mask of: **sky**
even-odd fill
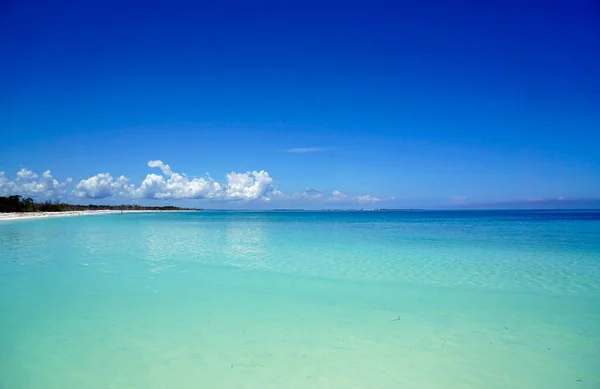
[[[0,195],[14,194],[77,203],[122,203],[167,204],[213,208],[507,208],[600,208],[600,7],[592,1],[374,1],[352,2],[295,1],[145,2],[99,1],[45,2],[7,0],[0,4]]]

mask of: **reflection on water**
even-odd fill
[[[172,270],[184,271],[185,264],[196,263],[222,266],[223,265],[249,269],[266,267],[268,261],[267,248],[268,244],[267,233],[264,228],[264,223],[250,222],[234,222],[219,224],[200,221],[193,223],[169,224],[149,224],[140,226],[140,251],[139,255],[145,262],[152,273],[159,273]]]
[[[130,269],[144,268],[152,274],[171,272],[193,272],[200,265],[254,269],[275,273],[371,282],[402,282],[438,286],[487,288],[518,291],[542,291],[561,294],[600,293],[597,241],[597,222],[544,222],[543,227],[537,221],[503,222],[496,219],[471,221],[449,218],[439,221],[423,221],[417,218],[409,222],[390,216],[384,221],[371,220],[376,216],[354,216],[348,223],[341,223],[334,215],[324,220],[304,219],[304,215],[288,221],[277,215],[246,215],[193,214],[176,216],[128,215],[84,216],[75,219],[22,221],[0,224],[0,264],[17,263],[24,265],[44,264],[54,259],[61,266],[75,265],[103,273],[122,272],[123,267]],[[506,242],[497,236],[508,236],[515,239]]]
[[[268,243],[267,234],[264,228],[264,223],[250,222],[232,222],[227,224],[226,237],[226,243],[224,247],[224,253],[227,259],[225,260],[228,265],[249,269],[256,268],[263,268],[267,266],[267,247]]]
[[[151,273],[160,273],[174,266],[174,262],[170,259],[176,247],[178,234],[174,231],[170,229],[159,229],[153,226],[149,226],[142,229],[141,236],[141,240],[145,246],[142,257],[145,261]]]
[[[181,264],[188,262],[203,262],[206,258],[210,256],[210,244],[214,238],[214,234],[201,226],[195,226],[191,227],[186,224],[179,225],[177,224],[170,225],[164,224],[149,224],[142,227],[140,239],[143,244],[143,253],[141,257],[146,263],[152,273],[159,273],[176,268]]]
[[[52,247],[58,239],[63,239],[59,231],[42,228],[32,228],[32,221],[19,221],[0,224],[0,247],[2,247],[0,258],[0,263],[8,260],[26,263],[37,262],[42,262],[51,258],[48,251],[48,247]]]
[[[150,224],[141,226],[142,257],[153,273],[159,273],[175,268],[179,271],[183,271],[185,263],[196,263],[216,265],[220,266],[224,265],[242,268],[253,268],[264,267],[266,263],[266,257],[267,235],[262,224],[250,222],[236,222],[220,224],[199,221],[195,223],[185,223],[172,225]]]

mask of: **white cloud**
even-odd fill
[[[101,173],[85,180],[81,180],[76,186],[76,194],[78,197],[93,198],[103,198],[121,195],[127,195],[133,192],[134,186],[129,184],[129,179],[123,176],[121,176],[115,180],[113,178],[109,173]]]
[[[306,188],[302,193],[297,192],[292,194],[291,199],[296,200],[319,200],[323,198],[323,194],[317,190],[315,189],[310,188]]]
[[[285,198],[285,194],[283,192],[276,188],[274,188],[271,194],[271,197],[276,198]]]
[[[174,172],[168,165],[159,160],[152,160],[148,162],[148,167],[159,168],[164,175],[148,174],[139,187],[129,184],[129,179],[122,176],[115,181],[109,173],[100,174],[81,181],[77,186],[77,193],[78,197],[102,198],[114,196],[119,196],[143,199],[205,199],[212,200],[245,201],[260,200],[269,201],[271,195],[278,196],[283,194],[272,186],[273,180],[266,171],[255,171],[244,173],[230,172],[226,177],[228,181],[224,184],[220,184],[209,176],[201,177],[189,177],[184,174]]]
[[[49,170],[40,174],[24,168],[17,172],[16,177],[11,181],[4,172],[0,172],[0,195],[18,194],[32,197],[37,200],[54,199],[68,200],[69,195],[77,197],[94,199],[117,198],[124,200],[139,199],[169,199],[173,200],[186,199],[199,199],[215,201],[237,201],[241,202],[256,201],[303,201],[372,204],[392,198],[383,199],[369,195],[350,196],[338,191],[332,192],[331,196],[327,197],[317,190],[308,187],[304,191],[287,195],[275,187],[273,178],[264,170],[239,173],[233,171],[227,174],[224,182],[218,182],[208,175],[195,177],[173,171],[171,167],[160,160],[151,160],[147,163],[150,168],[159,168],[161,174],[151,173],[146,176],[139,185],[132,184],[126,176],[113,177],[109,172],[101,173],[79,181],[74,188],[69,188],[70,177],[63,182],[56,181]]]
[[[372,204],[377,203],[382,201],[382,199],[369,195],[365,195],[361,196],[356,196],[355,199],[358,202],[362,204]]]
[[[181,174],[171,172],[171,174],[166,181],[164,176],[154,174],[150,174],[146,176],[139,188],[134,191],[134,197],[143,198],[170,199],[218,199],[222,190],[221,185],[209,177],[193,178],[189,178]]]
[[[331,196],[329,199],[330,201],[339,202],[343,201],[347,201],[351,199],[351,197],[337,190],[335,191],[333,191]]]
[[[286,152],[293,153],[309,153],[327,151],[336,149],[333,147],[307,147],[305,148],[294,148],[285,150]]]
[[[4,195],[20,195],[32,197],[36,199],[60,199],[66,196],[67,192],[66,186],[71,183],[71,179],[67,178],[64,182],[60,182],[53,177],[50,170],[43,172],[41,176],[28,169],[22,168],[16,175],[16,179],[12,181],[7,178],[4,172],[0,172],[0,193]]]
[[[364,195],[350,196],[343,193],[337,190],[332,192],[331,196],[328,199],[328,201],[333,202],[355,203],[364,204],[374,204],[386,200],[392,200],[396,199],[392,197],[383,199],[369,195]]]
[[[11,181],[9,181],[4,172],[0,172],[0,193],[5,194],[3,195],[11,194],[15,194],[13,188],[15,184]]]
[[[17,180],[24,181],[29,181],[34,179],[38,177],[38,175],[32,171],[25,168],[22,168],[17,174]]]
[[[157,167],[161,169],[163,173],[167,176],[171,176],[173,175],[173,171],[171,169],[169,165],[165,164],[160,160],[152,160],[148,162],[148,166],[151,167]]]
[[[273,191],[272,179],[267,172],[263,171],[258,172],[256,171],[245,173],[238,173],[232,172],[227,175],[227,179],[228,183],[225,187],[225,198],[228,200],[249,200],[262,199],[268,201],[271,199],[267,195]]]

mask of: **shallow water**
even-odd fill
[[[0,388],[315,388],[600,388],[600,212],[506,212],[220,212],[121,214],[0,222]]]

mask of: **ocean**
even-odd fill
[[[501,389],[600,388],[600,211],[481,211],[225,212],[191,212],[114,214],[0,222],[0,389],[213,388],[495,388]]]

